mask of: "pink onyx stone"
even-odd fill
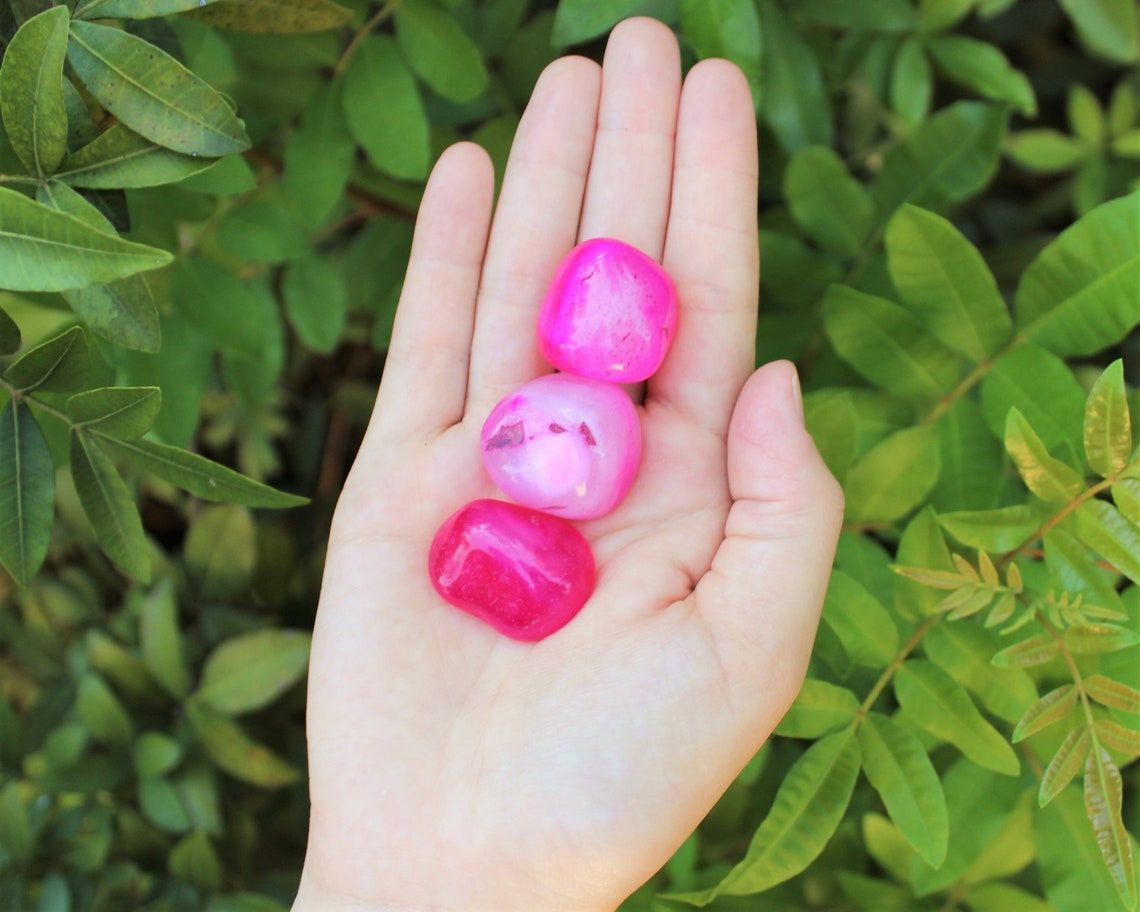
[[[517,640],[536,641],[558,630],[577,614],[591,594],[595,583],[595,563],[589,544],[578,530],[559,518],[504,501],[481,499],[467,504],[446,520],[436,533],[429,552],[429,573],[434,587],[448,603],[484,621],[507,636]]]
[[[549,374],[530,381],[498,403],[487,418],[481,433],[482,456],[489,476],[502,491],[523,505],[571,519],[585,519],[605,515],[621,502],[637,474],[642,450],[640,424],[635,406],[620,385],[568,374]]]
[[[614,382],[639,382],[649,377],[660,367],[677,329],[678,301],[674,282],[659,264],[632,246],[614,239],[593,239],[574,247],[560,264],[543,301],[538,319],[538,339],[543,356],[556,368],[569,373]]]

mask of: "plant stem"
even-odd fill
[[[879,679],[861,705],[856,715],[856,725],[865,718],[871,707],[909,655],[917,647],[928,631],[942,618],[937,613],[928,617],[915,630],[888,667],[884,670]]]
[[[365,38],[387,19],[400,4],[403,0],[387,0],[377,12],[360,27],[334,67],[334,75],[340,74],[347,66],[352,57],[356,52],[361,41]]]
[[[45,403],[41,400],[17,390],[0,377],[0,385],[11,397],[15,401],[25,401],[35,406],[42,411],[52,416],[74,428],[76,423],[65,413]]]
[[[1110,488],[1116,478],[1109,478],[1091,486],[1067,504],[1053,516],[1042,524],[1022,542],[1019,546],[1003,555],[996,563],[997,568],[1003,567],[1011,561],[1017,554],[1022,553],[1031,544],[1052,529],[1083,504],[1094,497],[1099,493]]]

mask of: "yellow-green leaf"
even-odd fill
[[[1044,696],[1030,707],[1017,724],[1011,738],[1015,744],[1065,717],[1077,703],[1079,693],[1074,684],[1070,683],[1057,688]]]
[[[841,570],[835,569],[831,575],[822,613],[822,620],[837,636],[851,661],[857,665],[878,668],[888,665],[898,650],[898,632],[890,614],[866,588]]]
[[[1131,713],[1140,713],[1140,691],[1120,682],[1101,674],[1097,674],[1085,678],[1083,683],[1085,691],[1089,697],[1104,706],[1118,709]]]
[[[291,764],[264,746],[252,740],[234,721],[210,709],[199,700],[191,700],[186,707],[187,716],[202,748],[220,769],[237,779],[256,786],[274,788],[291,784],[299,780],[300,772]]]
[[[847,518],[849,522],[867,523],[894,522],[919,506],[937,481],[941,464],[938,428],[931,425],[919,425],[898,431],[888,436],[859,458],[849,472],[845,491],[847,499]]]
[[[1140,732],[1133,729],[1129,729],[1110,719],[1102,719],[1093,724],[1097,736],[1107,747],[1128,756],[1135,756],[1140,755]]]
[[[1123,359],[1117,359],[1104,370],[1091,391],[1087,401],[1084,424],[1085,453],[1090,467],[1104,478],[1113,477],[1120,473],[1128,463],[1132,448],[1131,422],[1123,373]]]
[[[1135,905],[1136,885],[1132,854],[1131,839],[1122,819],[1122,799],[1123,787],[1120,772],[1105,748],[1097,748],[1090,752],[1086,763],[1084,789],[1085,807],[1105,863],[1126,906],[1130,908]]]
[[[162,579],[150,592],[143,603],[140,618],[140,636],[142,656],[147,668],[168,694],[176,699],[183,699],[189,692],[190,681],[178,615],[178,609],[170,579]]]
[[[200,686],[195,696],[220,712],[233,715],[258,710],[272,702],[300,679],[307,669],[311,636],[300,631],[286,630],[265,630],[233,638],[222,643],[207,657]]]
[[[329,0],[216,0],[203,8],[199,2],[191,6],[190,16],[220,28],[246,32],[288,34],[317,32],[341,27],[352,18],[352,10]]]
[[[63,68],[67,44],[68,14],[66,7],[55,6],[29,19],[16,32],[5,51],[0,69],[0,112],[9,141],[25,165],[36,175],[45,176],[53,172],[65,155],[68,127],[63,85]]]
[[[787,713],[774,732],[782,737],[817,739],[847,726],[854,718],[859,708],[859,701],[851,690],[818,679],[808,678]]]
[[[1140,632],[1113,624],[1098,623],[1072,626],[1066,629],[1063,636],[1065,644],[1071,652],[1079,654],[1098,654],[1117,651],[1140,643]]]
[[[1130,521],[1113,505],[1103,500],[1093,499],[1081,504],[1076,513],[1076,537],[1111,563],[1122,573],[1135,583],[1140,584],[1140,527]]]
[[[1091,729],[1082,725],[1072,730],[1061,744],[1043,775],[1038,797],[1039,806],[1045,806],[1070,783],[1083,766],[1091,743]]]
[[[113,691],[95,673],[87,673],[79,683],[77,699],[77,711],[84,726],[96,740],[115,745],[128,745],[134,737],[134,727],[129,715]]]
[[[215,890],[221,887],[223,878],[222,864],[207,834],[201,830],[194,830],[173,847],[168,857],[168,869],[175,877],[203,890]]]
[[[76,17],[82,19],[97,19],[120,18],[138,19],[159,17],[173,14],[219,2],[219,0],[82,0],[76,8]]]
[[[1075,470],[1051,456],[1034,430],[1016,408],[1012,408],[1007,417],[1005,435],[1005,447],[1016,464],[1027,487],[1040,498],[1051,504],[1067,504],[1080,495],[1085,487],[1083,480]]]
[[[1045,633],[1028,638],[1002,650],[993,657],[993,664],[1002,667],[1015,667],[1024,668],[1047,663],[1060,654],[1060,643],[1051,634]]]

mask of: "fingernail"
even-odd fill
[[[792,396],[800,422],[804,423],[804,412],[801,386],[797,370],[793,364],[793,371],[791,380]]]

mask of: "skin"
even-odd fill
[[[493,168],[479,147],[459,143],[441,157],[428,183],[376,409],[334,517],[311,657],[308,718],[312,810],[308,854],[295,910],[613,910],[676,850],[771,732],[796,695],[805,674],[842,516],[842,495],[805,431],[794,366],[780,361],[753,371],[758,272],[756,132],[749,87],[736,67],[718,59],[698,63],[682,83],[673,33],[653,20],[632,19],[612,31],[603,66],[570,56],[547,67],[520,124],[493,222]],[[636,391],[646,444],[641,472],[625,501],[609,516],[578,524],[594,548],[600,570],[596,592],[570,625],[539,643],[515,643],[441,601],[428,580],[425,555],[441,520],[472,499],[497,495],[482,469],[478,434],[486,415],[503,394],[547,371],[533,331],[543,293],[561,257],[578,241],[599,236],[619,237],[663,262],[679,286],[681,313],[677,339],[660,371]]]

